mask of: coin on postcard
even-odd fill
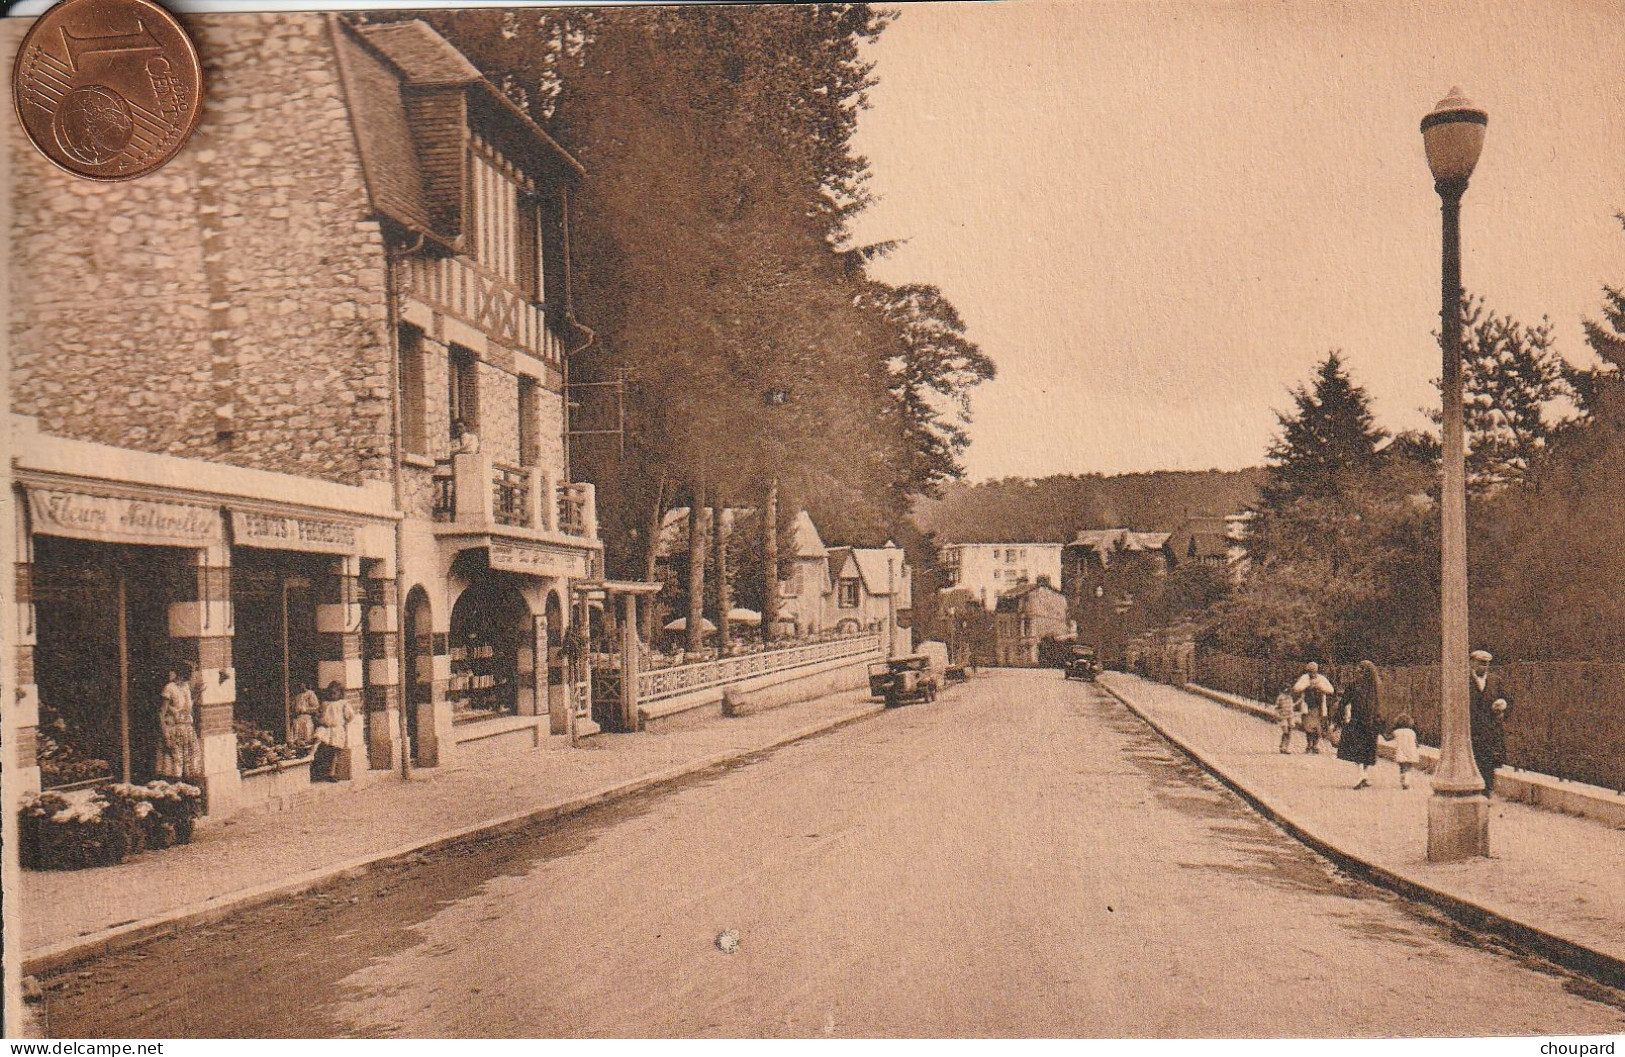
[[[198,122],[202,89],[201,63],[192,42],[174,16],[150,0],[65,0],[41,15],[24,38],[13,69],[14,100],[20,120],[31,141],[48,159],[67,171],[91,180],[114,181],[134,179],[160,168],[180,151]]]

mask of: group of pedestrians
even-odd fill
[[[1322,740],[1334,741],[1338,758],[1358,766],[1358,779],[1353,789],[1369,788],[1381,741],[1392,746],[1401,788],[1409,788],[1409,773],[1420,761],[1414,717],[1402,711],[1384,726],[1380,675],[1373,661],[1361,661],[1350,683],[1340,692],[1316,662],[1309,662],[1295,682],[1276,696],[1275,708],[1280,729],[1279,752],[1290,754],[1293,730],[1301,730],[1305,737],[1305,753],[1319,754]],[[1492,655],[1481,649],[1471,653],[1470,708],[1473,753],[1488,794],[1493,791],[1494,770],[1506,760],[1504,724],[1511,707],[1509,696],[1498,675],[1489,671]]]

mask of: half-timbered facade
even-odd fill
[[[188,148],[160,172],[125,185],[81,182],[39,159],[13,125],[4,142],[14,175],[8,250],[13,277],[9,414],[16,547],[13,722],[20,786],[59,788],[164,775],[162,700],[171,671],[188,681],[200,751],[183,764],[215,815],[309,797],[309,757],[286,756],[305,688],[350,705],[335,776],[350,788],[403,767],[442,765],[462,754],[541,745],[578,715],[562,646],[579,585],[602,569],[592,486],[569,481],[564,402],[569,354],[590,336],[569,311],[568,211],[581,166],[424,22],[355,25],[334,16],[267,14],[193,18],[213,97]]]

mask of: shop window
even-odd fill
[[[319,639],[317,629],[317,587],[329,560],[319,556],[239,547],[234,551],[231,594],[235,619],[234,660],[237,677],[236,718],[282,742],[289,739],[292,704],[303,686],[318,691]]]
[[[423,334],[417,327],[402,326],[398,336],[398,379],[403,449],[408,453],[427,454],[425,370],[423,359]]]
[[[72,788],[111,778],[140,782],[154,777],[159,743],[159,701],[170,666],[184,662],[183,644],[169,638],[168,605],[180,597],[177,586],[188,571],[188,552],[168,548],[113,545],[36,536],[33,584],[37,636],[34,660],[40,703],[37,755],[45,788]]]
[[[459,346],[452,346],[449,351],[448,389],[447,396],[451,439],[455,445],[465,431],[478,433],[479,424],[477,360],[471,351]]]
[[[465,590],[453,606],[449,642],[450,677],[446,694],[452,706],[454,722],[469,722],[499,716],[517,714],[519,693],[519,654],[532,630],[529,611],[517,589],[498,575],[490,574]]]
[[[859,604],[859,580],[847,578],[840,581],[838,587],[838,607],[843,608],[857,608]]]

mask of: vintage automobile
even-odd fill
[[[871,698],[875,700],[884,699],[891,677],[890,662],[885,660],[871,662],[868,666],[868,683]]]
[[[1087,681],[1093,681],[1102,668],[1094,649],[1086,646],[1073,646],[1063,666],[1064,678],[1069,679],[1079,679]]]
[[[882,693],[887,708],[897,707],[903,704],[934,701],[940,688],[939,680],[933,671],[929,658],[921,653],[892,659],[886,662],[888,670]]]

